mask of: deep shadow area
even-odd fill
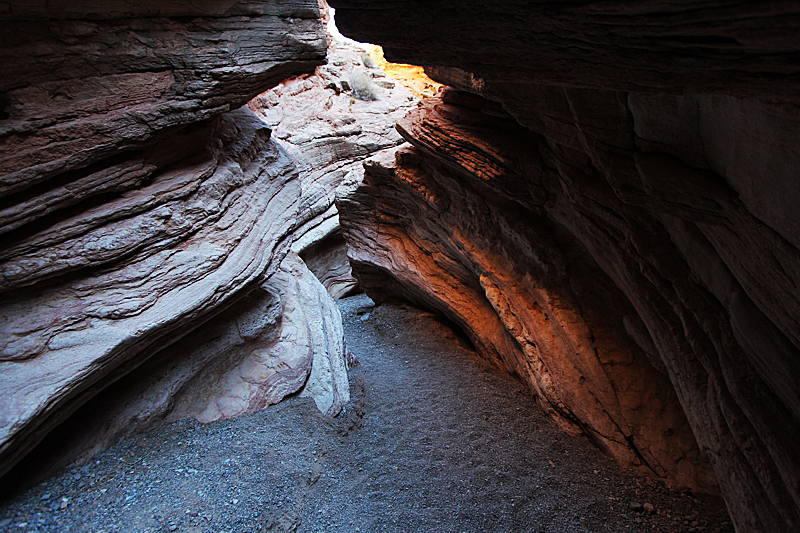
[[[386,304],[375,308],[365,295],[341,300],[348,345],[361,364],[350,370],[352,401],[336,420],[321,416],[310,399],[295,397],[257,413],[204,425],[187,420],[131,438],[99,455],[88,464],[69,469],[6,502],[0,510],[0,531],[251,532],[457,532],[649,532],[732,531],[722,502],[668,489],[658,482],[624,471],[584,439],[569,437],[545,418],[521,383],[485,364],[432,315],[410,307]]]

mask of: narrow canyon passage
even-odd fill
[[[323,418],[310,398],[293,397],[272,408],[206,425],[186,420],[131,438],[99,455],[86,466],[69,469],[4,503],[0,512],[0,531],[251,532],[367,532],[384,531],[407,532],[635,532],[733,531],[721,501],[675,492],[624,470],[585,440],[569,437],[544,416],[521,384],[482,362],[456,335],[431,315],[409,307],[378,306],[363,295],[340,300],[348,346],[360,364],[350,371],[352,400],[338,418]]]
[[[535,2],[326,0],[150,0],[46,2],[7,0],[0,14],[0,533],[11,531],[725,531],[741,533],[797,533],[800,528],[800,107],[800,2]],[[441,314],[469,337],[475,356],[430,315],[400,307],[345,300],[347,342],[361,365],[350,366],[338,299],[357,287],[376,303],[405,302]],[[655,485],[654,481],[724,498],[725,508]]]

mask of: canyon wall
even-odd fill
[[[330,39],[328,51],[328,64],[318,67],[314,73],[292,78],[253,99],[248,105],[273,131],[273,135],[287,151],[304,177],[301,208],[309,222],[298,232],[303,235],[293,243],[292,249],[301,256],[334,297],[338,298],[354,290],[357,284],[351,274],[344,243],[340,235],[338,214],[334,205],[335,189],[351,169],[361,167],[363,161],[375,152],[400,145],[405,142],[393,125],[417,104],[417,99],[407,88],[386,76],[383,70],[374,67],[364,49],[349,43]]]
[[[639,463],[665,479],[708,490],[716,478],[738,531],[796,531],[800,525],[800,253],[800,221],[795,207],[800,199],[798,86],[800,43],[794,33],[800,14],[795,3],[697,2],[690,7],[664,3],[375,2],[334,0],[340,31],[353,38],[382,45],[388,60],[422,64],[433,79],[453,87],[402,120],[397,128],[414,147],[386,153],[366,164],[364,176],[352,173],[337,202],[354,273],[372,298],[402,297],[440,309],[468,332],[479,351],[526,381],[538,400],[566,429],[582,432],[623,462]]]
[[[6,2],[0,14],[0,210],[0,393],[0,475],[6,474],[27,454],[28,460],[2,479],[7,491],[28,475],[43,475],[72,459],[84,457],[132,433],[188,415],[207,422],[261,408],[302,389],[325,414],[335,415],[349,399],[341,321],[335,305],[291,247],[319,223],[304,194],[315,177],[300,173],[262,120],[241,105],[290,76],[308,72],[325,63],[327,41],[316,1],[240,1],[98,2],[80,0],[56,7],[38,2]]]

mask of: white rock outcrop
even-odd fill
[[[400,145],[404,142],[394,127],[395,123],[417,105],[417,98],[404,86],[387,77],[381,69],[368,66],[372,64],[365,51],[354,45],[332,40],[329,47],[328,64],[317,68],[313,75],[303,75],[286,81],[253,99],[248,105],[273,129],[273,135],[287,151],[298,167],[302,181],[302,215],[308,222],[298,230],[292,249],[300,254],[334,297],[343,297],[357,286],[347,261],[344,242],[340,237],[338,214],[334,205],[334,190],[351,170],[359,168],[366,159],[376,152]]]

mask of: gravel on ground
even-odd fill
[[[721,499],[672,490],[646,476],[622,469],[585,439],[567,436],[542,414],[525,388],[516,380],[485,364],[462,339],[432,314],[402,305],[375,306],[362,294],[340,301],[349,348],[360,364],[350,370],[352,401],[336,419],[322,417],[310,399],[294,397],[257,413],[203,425],[189,419],[128,439],[81,466],[72,467],[0,504],[0,532],[188,532],[195,533],[380,532],[614,532],[733,532]]]

